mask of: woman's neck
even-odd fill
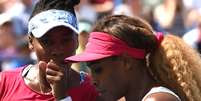
[[[141,70],[143,71],[139,72],[137,77],[134,77],[138,79],[134,80],[131,80],[130,85],[129,91],[128,92],[125,97],[126,99],[126,101],[141,101],[146,94],[147,93],[148,93],[151,88],[155,85],[156,85],[156,82],[155,81],[148,72],[147,70]],[[136,74],[133,74],[132,77],[136,76]],[[146,68],[148,67],[143,67]]]
[[[39,68],[37,64],[35,65],[33,65],[33,66],[28,72],[26,76],[23,76],[23,78],[25,82],[25,84],[29,86],[30,88],[31,89],[39,93],[44,94],[50,93],[51,89],[50,85],[47,80],[46,77],[46,70],[40,69]],[[69,75],[68,73],[69,81],[68,79],[69,84],[69,88],[76,87],[80,85],[80,74],[77,72],[71,69],[69,69]]]
[[[47,80],[45,76],[38,75],[39,84],[38,85],[40,89],[39,88],[40,92],[40,93],[44,94],[49,93],[51,92],[51,88],[50,85]],[[47,73],[42,73],[45,74]]]
[[[39,65],[33,65],[33,67],[29,70],[27,74],[24,78],[25,83],[31,88],[29,89],[31,89],[39,93],[44,94],[49,93],[51,90],[51,88],[49,84],[46,79],[45,75],[45,71],[39,69],[38,66]]]

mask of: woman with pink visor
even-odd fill
[[[136,17],[129,17],[121,15],[114,16],[109,16],[104,18],[97,23],[94,28],[92,33],[90,35],[85,51],[81,54],[80,54],[66,58],[65,60],[69,62],[87,62],[87,65],[90,67],[94,81],[94,83],[99,91],[103,97],[109,101],[115,101],[122,97],[125,97],[126,101],[199,101],[201,98],[200,91],[201,93],[201,67],[201,60],[199,54],[184,43],[183,40],[178,37],[171,35],[167,35],[165,36],[161,33],[155,33],[152,29],[149,24],[142,20]]]

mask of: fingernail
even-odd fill
[[[50,62],[53,63],[53,60],[51,58]]]

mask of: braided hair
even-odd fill
[[[41,0],[37,2],[32,13],[30,17],[30,19],[37,14],[43,11],[50,10],[50,9],[65,10],[74,14],[75,16],[74,7],[75,5],[79,4],[80,0]]]

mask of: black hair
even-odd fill
[[[43,11],[49,10],[52,9],[65,10],[70,12],[74,14],[75,16],[74,7],[75,5],[79,4],[80,0],[41,0],[37,2],[30,17],[30,19],[37,14]]]

